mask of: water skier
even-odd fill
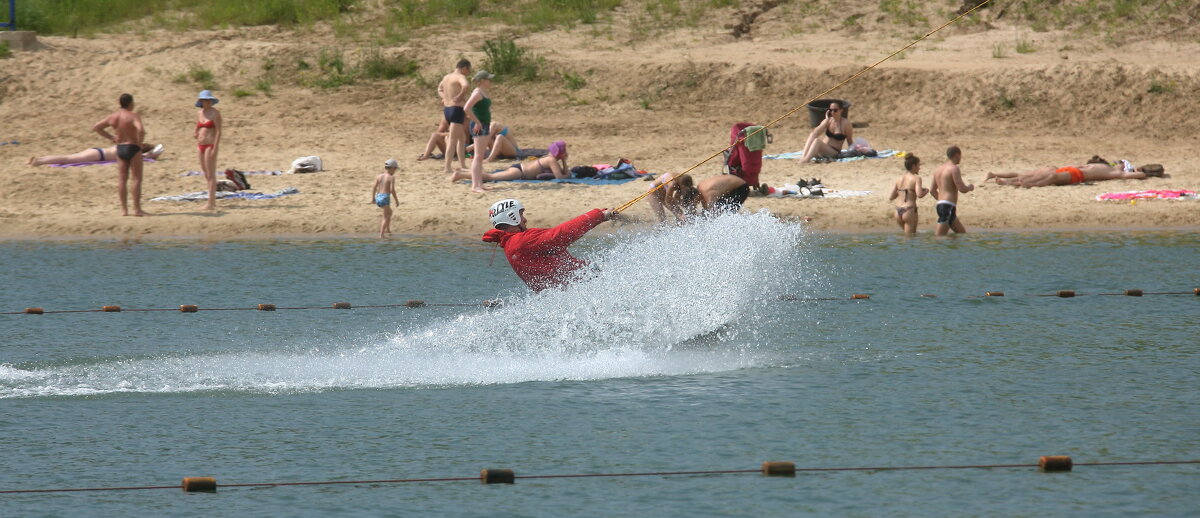
[[[600,223],[616,218],[617,213],[610,209],[595,209],[552,228],[528,228],[523,205],[516,199],[505,199],[493,204],[489,212],[490,219],[494,227],[483,235],[482,241],[499,243],[515,273],[535,292],[567,285],[575,272],[587,266],[588,262],[572,256],[566,248]]]

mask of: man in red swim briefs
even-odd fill
[[[482,237],[482,241],[499,243],[515,273],[535,292],[549,288],[562,287],[570,283],[575,272],[589,265],[586,261],[576,258],[567,251],[568,246],[599,224],[615,217],[616,213],[609,209],[595,209],[552,228],[528,228],[523,205],[515,199],[504,199],[492,205],[489,215],[494,228],[486,232]]]

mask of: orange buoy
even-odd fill
[[[1193,292],[1195,296],[1200,296],[1200,287],[1196,288],[1194,288]]]
[[[25,308],[24,313],[29,314],[44,314],[44,312],[43,308],[39,307],[27,307],[29,308]]]
[[[102,312],[121,312],[122,310],[120,306],[116,305],[106,305],[101,308]]]
[[[197,305],[187,304],[183,304],[185,305],[180,305],[180,311],[187,313],[193,313],[198,311],[199,309]]]
[[[405,302],[404,306],[411,308],[415,308],[422,307],[426,305],[422,300],[418,300],[414,299],[415,300],[409,300]]]
[[[495,484],[500,483],[513,484],[515,480],[515,475],[512,469],[482,469],[480,476],[481,482],[484,484]]]
[[[765,476],[795,476],[796,471],[795,464],[789,461],[766,461],[762,463],[762,474]]]
[[[259,311],[276,311],[276,305],[272,304],[261,303],[256,306]]]
[[[853,294],[851,297],[852,300],[869,299],[871,297],[867,294]]]
[[[1124,296],[1130,296],[1139,297],[1143,296],[1143,290],[1137,289],[1128,289],[1124,291]]]
[[[182,489],[186,492],[216,492],[217,486],[216,481],[214,477],[185,477],[182,481]]]
[[[922,294],[921,297],[926,298],[937,298],[937,295],[935,294]]]
[[[1005,296],[1004,292],[1002,291],[987,291],[986,293],[985,291],[985,296],[990,297],[1001,297]]]
[[[1062,298],[1068,298],[1075,297],[1076,293],[1072,290],[1060,290],[1056,292],[1056,296]]]
[[[333,303],[332,308],[337,309],[351,309],[351,304],[348,302],[337,302]]]
[[[1046,472],[1071,471],[1073,466],[1072,460],[1070,456],[1041,456],[1038,464],[1041,471]]]

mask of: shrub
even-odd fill
[[[9,45],[8,41],[0,41],[0,59],[6,59],[11,57],[12,55]]]
[[[516,45],[512,39],[500,38],[486,41],[482,49],[485,54],[484,63],[484,69],[499,76],[508,76],[517,77],[527,81],[532,81],[538,77],[542,60],[529,53],[524,49]]]
[[[380,48],[374,47],[364,52],[359,67],[364,78],[371,79],[393,79],[411,74],[417,70],[417,63],[403,56],[385,57]]]

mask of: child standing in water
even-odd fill
[[[916,200],[928,194],[929,190],[922,187],[922,181],[918,174],[920,170],[920,160],[917,156],[910,154],[905,157],[904,166],[907,172],[896,180],[889,196],[889,200],[896,200],[895,211],[895,220],[906,234],[912,235],[917,233],[918,220]]]
[[[398,162],[394,159],[388,159],[385,163],[385,172],[378,175],[374,184],[372,194],[373,198],[372,202],[383,210],[379,238],[384,239],[391,234],[390,223],[392,215],[391,203],[393,199],[398,207],[399,204],[394,185],[394,175],[398,167]]]

